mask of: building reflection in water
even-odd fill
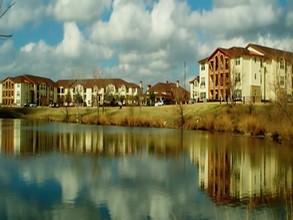
[[[241,137],[227,138],[219,133],[216,139],[211,143],[201,139],[201,143],[197,142],[196,146],[191,147],[191,160],[198,165],[199,171],[199,187],[209,195],[216,204],[225,204],[230,203],[237,204],[244,203],[254,207],[265,204],[272,204],[276,200],[287,196],[292,198],[293,186],[293,177],[292,163],[293,159],[290,146],[282,146],[281,150],[278,146],[270,141],[261,140],[254,138]]]
[[[76,125],[69,125],[58,123],[45,124],[35,121],[35,122],[23,120],[0,120],[0,126],[1,130],[0,135],[1,140],[0,145],[1,152],[7,154],[22,155],[32,155],[45,152],[58,151],[70,153],[86,153],[94,155],[117,156],[136,154],[144,150],[151,153],[155,153],[158,155],[172,155],[177,156],[185,150],[182,147],[182,140],[178,135],[176,130],[174,130],[174,135],[171,135],[167,138],[159,133],[156,135],[151,135],[142,133],[134,134],[135,129],[129,128],[129,130],[122,132],[105,132],[101,127],[97,131],[97,127],[93,129],[86,129],[90,126],[84,126],[85,130],[81,124],[77,131]]]
[[[161,133],[151,135],[143,132],[137,133],[135,128],[130,128],[121,132],[111,132],[109,127],[107,133],[103,127],[85,126],[79,125],[78,129],[73,125],[53,123],[43,125],[39,122],[30,122],[23,120],[0,120],[1,131],[0,136],[0,149],[2,153],[23,156],[55,151],[67,153],[87,154],[114,157],[139,154],[143,151],[158,156],[178,157],[189,152],[191,161],[198,166],[200,189],[208,194],[216,204],[239,203],[244,203],[254,207],[266,203],[271,203],[283,195],[292,197],[293,174],[291,149],[283,146],[282,151],[269,141],[243,137],[234,137],[230,135],[216,134],[211,135],[204,132],[198,132],[196,136],[190,131],[179,132],[175,129],[173,135],[170,129],[167,137]],[[160,132],[164,132],[163,128]]]

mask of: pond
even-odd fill
[[[292,146],[261,139],[224,133],[213,133],[187,130],[120,127],[38,122],[36,121],[0,119],[0,219],[158,219],[293,219],[293,161]]]

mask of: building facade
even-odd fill
[[[238,100],[251,102],[272,101],[276,100],[279,95],[285,95],[289,100],[292,99],[293,91],[293,82],[292,78],[293,74],[293,53],[276,49],[253,44],[248,44],[245,48],[239,47],[232,47],[228,49],[222,48],[218,48],[208,57],[199,61],[199,98],[202,100],[206,99],[215,101],[222,100]]]
[[[85,106],[94,106],[106,104],[116,104],[118,101],[122,104],[134,105],[138,104],[140,96],[142,92],[142,88],[136,84],[127,82],[121,79],[84,79],[82,80],[61,80],[57,81],[58,89],[58,103],[61,105],[69,106],[77,102],[78,98],[80,100],[79,103]]]
[[[189,82],[190,88],[190,99],[191,103],[193,103],[199,101],[199,83],[200,81],[199,76],[196,76],[194,79]]]
[[[84,106],[90,106],[108,104],[120,102],[123,104],[130,104],[128,105],[138,104],[140,95],[142,94],[142,87],[135,84],[127,82],[121,79],[94,79],[72,80],[58,80],[56,83],[50,79],[31,75],[21,75],[16,77],[9,77],[3,80],[0,85],[0,96],[1,100],[0,103],[2,106],[17,107],[24,106],[28,104],[32,104],[38,106],[47,106],[50,104],[58,104],[61,106],[71,106],[77,103]]]
[[[1,88],[2,96],[2,106],[23,106],[26,104],[33,103],[37,105],[44,106],[56,101],[57,97],[57,88],[52,80],[47,78],[39,77],[31,75],[22,75],[15,77],[8,77],[2,81],[2,90]]]
[[[188,103],[188,102],[190,98],[189,92],[179,85],[179,81],[177,79],[176,83],[174,83],[167,81],[164,83],[159,82],[153,86],[149,85],[145,94],[145,96],[147,104],[152,105],[156,103],[157,102],[162,102],[165,104],[176,104],[180,102],[183,103]]]

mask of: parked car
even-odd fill
[[[25,102],[24,107],[37,107],[37,104],[35,103],[26,103]]]
[[[60,106],[56,103],[52,103],[48,105],[50,106],[48,107],[54,108],[58,108]]]
[[[164,102],[162,101],[158,101],[160,102],[157,102],[156,101],[155,106],[160,106],[164,105]]]

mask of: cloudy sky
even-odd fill
[[[293,51],[293,1],[288,0],[145,0],[11,0],[3,0],[2,11],[14,1],[16,3],[0,21],[0,34],[14,34],[10,40],[0,40],[0,81],[8,76],[14,76],[26,73],[50,78],[54,80],[80,77],[87,78],[98,77],[107,78],[111,77],[120,78],[137,83],[142,80],[144,85],[159,82],[180,80],[180,84],[184,84],[184,71],[187,81],[198,74],[198,68],[197,61],[209,55],[218,47],[245,46],[251,42],[271,47]]]

